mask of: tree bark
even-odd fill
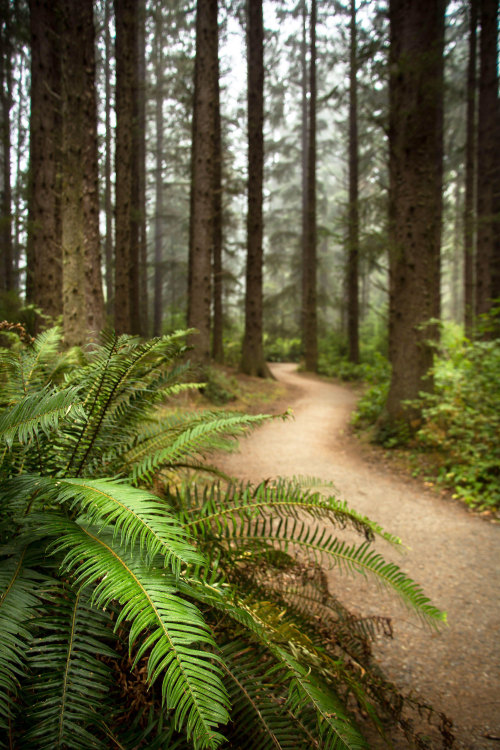
[[[136,147],[137,115],[137,0],[114,0],[116,29],[115,55],[116,59],[116,84],[115,105],[116,109],[115,200],[115,327],[117,333],[138,333],[140,326],[139,316],[138,249],[138,191]]]
[[[359,363],[359,291],[358,287],[359,229],[358,184],[358,151],[357,74],[357,39],[356,0],[351,0],[350,43],[350,85],[349,108],[349,208],[348,231],[348,337],[349,349],[349,361]]]
[[[105,237],[105,277],[106,299],[106,311],[108,316],[112,316],[114,307],[113,249],[113,210],[111,177],[112,165],[111,126],[111,67],[112,49],[110,29],[110,13],[112,0],[105,0],[105,26],[104,30],[105,36],[105,148],[104,183],[104,201],[106,230]]]
[[[496,143],[498,98],[497,53],[497,29],[498,4],[497,0],[480,0],[480,24],[481,28],[480,41],[479,103],[478,122],[477,157],[477,237],[476,260],[476,293],[475,306],[476,316],[489,313],[492,305],[493,291],[492,281],[494,272],[493,265],[495,254],[495,233],[497,222],[495,215],[495,188],[499,166],[497,162],[498,152]]]
[[[62,72],[62,190],[61,209],[63,264],[63,315],[64,337],[67,346],[82,345],[91,339],[95,340],[104,323],[104,311],[101,276],[100,257],[96,97],[95,92],[95,73],[93,5],[92,0],[62,0],[62,15],[64,26],[62,38],[63,59]]]
[[[245,298],[245,327],[240,368],[245,374],[262,377],[270,377],[270,372],[264,359],[263,344],[263,189],[264,143],[263,135],[264,109],[263,99],[264,93],[264,36],[262,0],[247,0],[247,64],[248,86],[248,191],[247,236],[246,289]]]
[[[12,35],[11,12],[8,0],[1,0],[0,9],[0,133],[1,162],[0,179],[0,242],[2,261],[2,273],[1,288],[5,291],[10,291],[14,289],[14,266],[12,232],[12,199],[11,176],[11,124],[10,120],[12,104]]]
[[[30,160],[28,194],[28,220],[26,298],[53,319],[62,314],[62,258],[60,204],[60,185],[62,125],[60,107],[61,98],[60,21],[59,3],[55,0],[30,0],[31,85],[30,144]]]
[[[156,86],[155,118],[156,130],[156,159],[155,192],[154,248],[154,314],[153,331],[155,336],[160,335],[162,329],[163,307],[163,281],[164,277],[163,268],[164,261],[163,256],[163,134],[164,127],[163,108],[163,56],[162,52],[163,34],[162,14],[161,5],[157,9],[155,36],[155,64]]]
[[[317,371],[318,346],[317,341],[317,239],[316,216],[316,103],[317,97],[316,74],[316,0],[311,0],[310,29],[310,60],[309,83],[309,118],[308,141],[307,178],[307,221],[306,250],[303,267],[304,279],[304,327],[303,331],[305,366],[307,371]]]
[[[386,417],[391,424],[410,423],[417,416],[412,408],[404,405],[407,399],[415,399],[421,390],[430,390],[433,384],[427,373],[432,363],[433,348],[428,341],[436,336],[436,327],[430,322],[440,316],[440,253],[442,206],[443,110],[444,0],[434,0],[424,3],[419,0],[390,0],[390,26],[391,30],[389,95],[390,107],[389,123],[390,175],[389,216],[390,287],[389,332],[389,352],[392,365],[392,377],[386,408]]]
[[[138,32],[137,36],[138,50],[138,106],[137,129],[137,177],[138,211],[137,225],[138,235],[138,256],[139,300],[138,313],[140,324],[139,333],[146,338],[148,334],[148,269],[146,223],[146,51],[145,47],[146,41],[145,37],[146,11],[145,0],[141,0],[139,4]]]
[[[213,320],[212,343],[212,357],[217,362],[222,363],[224,359],[223,338],[223,267],[222,259],[223,247],[223,217],[222,194],[222,145],[219,80],[219,67],[217,62],[216,110],[215,115],[216,119],[215,128],[215,154],[214,195],[214,228],[213,251]]]
[[[469,52],[467,74],[466,134],[465,155],[465,195],[464,218],[464,322],[466,336],[471,337],[473,333],[474,305],[474,271],[476,226],[475,217],[476,143],[476,56],[477,8],[477,0],[469,0]]]
[[[188,296],[188,326],[197,329],[198,334],[192,338],[192,360],[204,367],[210,360],[210,324],[212,293],[211,285],[215,214],[216,128],[218,65],[218,0],[198,0],[196,20],[196,49],[193,116],[192,165],[189,265]]]

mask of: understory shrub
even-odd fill
[[[418,442],[425,450],[435,452],[439,458],[437,472],[438,481],[453,488],[455,494],[472,506],[484,507],[500,507],[500,340],[470,342],[460,337],[450,344],[441,356],[436,357],[433,372],[435,383],[435,394],[423,394],[420,400],[424,422],[417,435]]]
[[[145,341],[109,333],[87,351],[60,352],[60,331],[53,329],[0,353],[3,388],[0,397],[0,743],[3,747],[44,750],[122,747],[126,750],[227,747],[252,750],[316,748],[366,748],[355,715],[368,717],[383,736],[389,723],[396,722],[417,741],[406,713],[419,704],[403,696],[384,677],[371,654],[371,642],[378,632],[391,635],[391,623],[383,617],[362,617],[349,612],[330,589],[323,569],[337,565],[339,571],[363,574],[394,591],[424,622],[436,627],[445,616],[429,602],[418,585],[373,548],[375,538],[396,548],[401,542],[330,494],[298,480],[268,480],[256,486],[234,482],[206,463],[209,453],[234,444],[234,439],[270,417],[164,408],[166,400],[193,386],[185,382],[185,332]],[[346,543],[340,533],[346,526],[359,534],[361,543]]]

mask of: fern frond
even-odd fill
[[[446,614],[431,604],[429,598],[424,595],[422,588],[402,571],[398,565],[386,561],[381,554],[372,549],[369,542],[365,542],[358,546],[348,544],[328,534],[326,529],[319,526],[312,527],[295,519],[280,518],[276,524],[269,518],[261,518],[254,521],[248,519],[245,524],[233,529],[231,535],[226,531],[226,536],[231,538],[232,543],[237,546],[240,552],[270,546],[286,551],[292,546],[308,555],[316,562],[330,563],[330,567],[337,566],[341,571],[358,573],[371,576],[384,587],[394,591],[408,608],[412,609],[427,624],[437,628],[439,622],[446,622]]]
[[[77,586],[92,583],[96,586],[91,600],[95,606],[105,608],[115,599],[122,607],[115,627],[127,620],[130,631],[130,648],[136,645],[135,664],[143,655],[148,654],[148,679],[152,683],[160,678],[163,699],[172,711],[175,728],[185,726],[188,737],[192,738],[195,748],[216,748],[225,738],[215,730],[216,725],[228,721],[228,699],[222,684],[216,655],[201,648],[202,643],[210,649],[215,646],[208,628],[196,607],[178,595],[174,577],[159,569],[151,569],[118,545],[111,534],[99,533],[97,529],[55,517],[47,522],[47,530],[58,535],[54,550],[65,554],[63,569],[75,576]]]
[[[27,395],[17,403],[5,409],[0,415],[0,437],[10,449],[16,439],[23,444],[32,439],[39,429],[47,434],[58,427],[60,421],[69,417],[76,418],[83,416],[82,406],[78,403],[79,393],[77,388],[59,391],[47,388],[37,392]]]
[[[85,514],[90,523],[108,526],[119,539],[122,546],[137,548],[150,561],[158,555],[162,556],[166,565],[178,576],[182,565],[203,565],[206,559],[188,541],[186,532],[165,504],[159,498],[144,490],[132,487],[116,479],[88,479],[71,478],[57,479],[24,475],[11,481],[10,493],[16,492],[18,497],[29,497],[37,493],[39,499],[65,505],[77,515]]]
[[[33,682],[35,701],[28,714],[29,729],[23,739],[27,747],[35,747],[39,750],[50,750],[57,748],[71,748],[75,750],[106,748],[104,724],[106,701],[111,685],[111,675],[109,667],[99,657],[115,658],[115,653],[106,645],[112,634],[109,615],[89,605],[89,594],[81,590],[75,593],[66,586],[61,588],[50,604],[39,622],[40,634],[34,641],[30,650],[30,665],[36,677]]]
[[[159,467],[168,466],[175,466],[195,457],[203,456],[223,447],[228,438],[233,440],[253,428],[274,417],[267,415],[260,415],[230,414],[206,412],[187,424],[183,430],[172,440],[167,429],[163,434],[159,433],[130,451],[126,457],[126,461],[130,467],[132,480],[150,478]],[[153,450],[153,440],[157,444]],[[221,436],[225,439],[222,443]]]
[[[185,489],[186,494],[191,494],[186,503],[196,517],[192,520],[186,517],[186,525],[193,533],[203,535],[205,529],[215,526],[220,531],[226,528],[230,534],[250,519],[272,517],[300,519],[306,514],[317,520],[328,521],[340,528],[349,526],[365,536],[366,540],[372,540],[376,534],[395,546],[402,544],[398,538],[384,531],[377,523],[349,508],[346,502],[338,500],[332,496],[325,497],[318,492],[313,493],[305,490],[293,480],[280,479],[274,482],[264,482],[256,486],[250,484],[232,483],[225,487],[219,485],[201,493],[196,486],[189,486]]]
[[[0,726],[6,729],[13,714],[13,702],[18,690],[20,680],[27,670],[26,656],[33,637],[33,621],[37,614],[40,603],[39,593],[43,576],[32,567],[34,560],[33,550],[27,545],[20,546],[8,551],[10,556],[2,558],[0,565]],[[4,550],[0,550],[0,555],[5,555]]]

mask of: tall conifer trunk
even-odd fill
[[[192,339],[192,359],[202,366],[208,364],[210,356],[210,326],[212,291],[212,260],[214,236],[215,206],[216,120],[218,75],[218,0],[198,0],[196,20],[196,50],[193,122],[191,203],[188,294],[188,326],[198,329],[199,334]]]
[[[313,371],[317,370],[318,349],[317,344],[317,239],[316,216],[316,102],[317,98],[316,75],[316,19],[317,13],[316,0],[311,0],[310,27],[310,59],[309,82],[309,114],[307,173],[306,245],[303,266],[304,283],[303,288],[304,299],[303,304],[304,315],[303,322],[303,345],[306,370]]]
[[[115,166],[116,171],[115,204],[115,326],[117,333],[138,333],[140,328],[139,311],[138,246],[138,182],[136,150],[137,146],[137,48],[137,0],[114,0],[116,27],[115,55],[116,59],[116,143]]]
[[[97,113],[95,91],[95,75],[93,5],[92,0],[61,0],[64,27],[62,38],[63,59],[62,72],[62,193],[61,207],[63,262],[63,318],[65,342],[69,345],[82,345],[97,334],[103,326],[104,318],[100,258],[97,138]]]
[[[112,316],[114,307],[113,228],[113,209],[111,175],[112,154],[111,149],[111,69],[112,48],[110,29],[110,8],[112,0],[105,0],[105,19],[104,23],[105,45],[105,67],[104,71],[105,83],[105,153],[104,176],[104,188],[105,232],[105,278],[106,300],[106,313]]]
[[[263,99],[264,93],[264,36],[262,0],[247,0],[247,60],[248,82],[248,194],[246,287],[245,300],[245,329],[242,350],[241,371],[250,375],[269,378],[270,372],[264,359],[263,346],[263,187],[264,145],[263,135],[264,107]]]
[[[498,21],[498,0],[480,0],[480,54],[479,99],[477,152],[477,238],[476,261],[476,292],[475,307],[477,316],[490,312],[492,303],[495,254],[495,237],[498,220],[495,216],[495,188],[498,178],[498,150],[496,141],[497,131],[498,94],[497,51]]]
[[[476,149],[476,62],[477,0],[469,0],[469,52],[467,74],[466,134],[465,157],[465,195],[464,218],[464,316],[465,332],[468,337],[472,337],[474,312],[474,264],[475,236],[476,232],[474,203],[475,199]]]
[[[154,309],[153,332],[155,336],[160,335],[162,330],[163,308],[163,282],[164,278],[163,237],[163,131],[164,127],[163,108],[163,56],[162,52],[163,36],[162,10],[160,5],[157,9],[154,47],[156,84],[155,97],[156,155],[155,192],[154,247]]]
[[[30,0],[31,94],[30,137],[30,160],[28,194],[28,223],[26,297],[46,314],[54,318],[62,314],[62,258],[60,204],[61,141],[62,131],[60,107],[61,97],[61,64],[60,13],[58,0],[48,3],[43,0]]]
[[[138,77],[137,126],[136,130],[137,138],[136,154],[137,164],[137,198],[138,208],[137,229],[138,235],[137,244],[139,289],[138,290],[138,303],[139,331],[142,336],[148,336],[148,266],[146,228],[146,37],[146,9],[145,0],[141,0],[139,4],[137,41],[138,47]]]
[[[218,362],[223,362],[224,358],[223,343],[223,265],[222,261],[223,245],[223,218],[222,185],[222,142],[220,104],[219,75],[219,69],[217,75],[215,141],[214,208],[213,275],[213,317],[212,350],[213,359]]]
[[[357,69],[358,65],[357,38],[356,0],[351,0],[350,43],[350,84],[349,107],[349,208],[348,231],[348,325],[349,360],[354,363],[359,363],[359,292],[358,288],[359,242],[358,176],[358,152]]]
[[[0,145],[1,152],[0,189],[0,256],[2,260],[2,271],[0,285],[6,291],[14,290],[14,264],[12,234],[12,199],[11,176],[11,124],[10,120],[12,103],[12,38],[11,9],[8,0],[1,0],[0,7]]]
[[[390,0],[391,37],[389,66],[390,74],[389,91],[390,103],[389,138],[390,160],[389,231],[390,273],[389,348],[393,372],[387,403],[387,417],[391,423],[412,421],[413,410],[405,406],[404,400],[416,398],[421,390],[430,390],[432,384],[427,375],[432,362],[432,347],[428,342],[435,334],[435,327],[429,322],[439,316],[440,280],[440,252],[442,205],[443,100],[444,0]]]

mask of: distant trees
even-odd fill
[[[263,183],[264,149],[263,129],[264,115],[264,34],[262,0],[247,0],[247,54],[248,98],[248,188],[246,280],[245,303],[245,327],[240,368],[246,374],[263,377],[269,376],[269,370],[265,362],[263,348],[262,283],[263,261]]]
[[[445,0],[434,0],[424,3],[419,0],[391,0],[389,8],[390,21],[389,92],[389,159],[390,181],[389,210],[390,307],[389,312],[389,354],[392,366],[392,379],[386,407],[388,419],[393,423],[410,420],[412,412],[403,402],[417,397],[420,391],[431,388],[427,373],[432,363],[432,347],[429,342],[435,335],[435,327],[430,323],[440,315],[440,251],[442,207],[443,121],[443,64]]]

